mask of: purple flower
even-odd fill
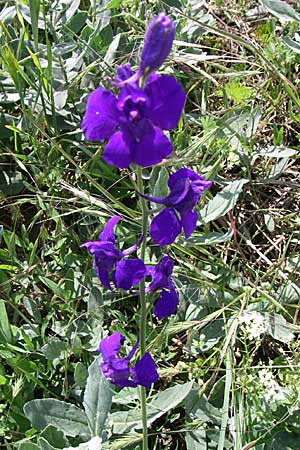
[[[149,25],[146,34],[142,52],[139,72],[142,74],[148,74],[160,67],[170,52],[175,34],[175,27],[173,21],[163,12],[154,17],[154,18]]]
[[[193,170],[182,168],[169,177],[168,184],[170,191],[169,195],[163,198],[159,198],[150,196],[142,195],[146,199],[166,206],[166,208],[157,215],[152,221],[150,227],[150,234],[153,240],[160,245],[167,245],[173,243],[180,232],[182,228],[187,239],[195,229],[198,217],[198,213],[194,210],[203,191],[209,188],[213,182],[206,181],[203,176],[197,174]]]
[[[156,266],[152,267],[147,267],[147,274],[151,275],[152,279],[146,291],[148,293],[153,292],[157,290],[162,289],[160,296],[155,305],[154,309],[154,313],[157,318],[161,320],[175,313],[178,305],[179,299],[177,294],[171,277],[174,265],[174,261],[165,254],[162,259]]]
[[[137,348],[138,341],[133,347],[127,357],[122,358],[116,357],[121,347],[121,341],[125,339],[120,333],[116,332],[109,336],[103,339],[100,343],[98,350],[102,356],[101,369],[106,378],[113,384],[120,387],[136,387],[138,384],[148,388],[158,379],[158,375],[155,363],[150,354],[146,352],[131,369],[129,366],[130,360],[133,356]]]
[[[144,167],[157,164],[172,153],[172,144],[161,130],[169,130],[177,126],[185,101],[185,94],[179,83],[172,76],[152,74],[148,78],[144,89],[140,89],[135,82],[127,82],[120,91],[118,99],[109,91],[99,87],[89,96],[85,115],[82,122],[82,128],[87,139],[94,141],[101,141],[109,139],[104,149],[103,158],[107,163],[120,168],[125,168],[132,162]],[[118,68],[117,81],[122,82],[130,79],[132,72],[128,64]]]
[[[103,230],[99,235],[99,241],[90,241],[81,245],[81,247],[86,247],[90,253],[94,256],[93,265],[96,274],[104,287],[111,289],[110,280],[110,275],[113,282],[117,288],[121,288],[127,290],[141,281],[146,274],[147,270],[143,262],[139,259],[125,259],[126,256],[136,250],[140,242],[121,252],[115,245],[114,227],[119,222],[120,218],[119,216],[113,216],[107,223]]]

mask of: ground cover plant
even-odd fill
[[[299,34],[300,10],[297,4],[275,0],[242,2],[175,0],[163,2],[64,0],[1,1],[0,22],[1,67],[0,116],[1,261],[0,266],[0,440],[2,448],[23,450],[90,449],[225,449],[299,449],[300,376],[299,357],[299,230]],[[159,149],[149,155],[130,146],[125,160],[111,151],[114,133],[125,133],[124,122],[114,119],[105,135],[94,135],[91,93],[106,93],[112,103],[126,87],[129,70],[119,71],[128,61],[137,76],[135,92],[130,91],[129,117],[135,120],[143,111],[140,100],[156,102],[153,74],[182,90],[185,102],[169,100],[159,122],[147,105],[147,126],[161,129]],[[145,35],[149,23],[163,11],[171,21],[163,52],[157,55]],[[181,205],[195,179],[202,186],[188,211],[191,219],[185,222]],[[137,294],[147,294],[147,309],[141,308]],[[114,253],[98,255],[102,243]],[[147,214],[150,234],[141,231]],[[141,143],[144,135],[133,135]],[[106,264],[106,273],[98,271]],[[174,123],[166,125],[171,115]]]

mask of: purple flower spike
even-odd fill
[[[167,57],[171,49],[175,33],[175,27],[173,22],[166,14],[162,12],[155,17],[150,23],[147,30],[144,44],[141,56],[140,69],[141,74],[147,74],[159,68]]]
[[[118,99],[110,92],[100,87],[91,94],[88,99],[86,112],[82,122],[82,128],[87,139],[94,141],[102,141],[108,138],[108,142],[104,149],[103,158],[107,163],[120,168],[128,167],[131,162],[144,167],[159,163],[172,154],[172,145],[168,138],[163,134],[162,130],[169,130],[177,126],[185,101],[185,94],[179,83],[171,76],[153,74],[149,77],[143,90],[134,82],[128,82],[132,79],[130,65],[124,65],[123,67],[119,67],[116,80],[125,86],[120,90]]]
[[[137,349],[138,341],[127,356],[119,359],[117,355],[121,346],[121,341],[125,339],[120,333],[116,332],[109,336],[103,339],[100,343],[98,350],[102,356],[101,368],[104,375],[111,383],[119,387],[135,387],[139,385],[149,388],[151,384],[157,381],[158,375],[155,363],[153,359],[149,353],[145,353],[132,368],[129,367],[130,361]]]
[[[107,223],[103,230],[99,235],[99,241],[90,241],[81,245],[81,247],[86,247],[93,256],[94,257],[93,266],[95,272],[104,287],[111,290],[110,278],[117,288],[128,290],[133,286],[137,284],[143,279],[147,272],[146,266],[144,264],[140,259],[125,259],[126,256],[135,251],[140,243],[140,240],[133,246],[122,252],[114,245],[115,241],[114,230],[115,225],[119,222],[120,218],[119,216],[113,216]]]
[[[169,195],[163,198],[159,198],[150,196],[142,195],[146,199],[166,206],[166,208],[154,217],[150,226],[150,234],[153,240],[160,245],[167,245],[173,243],[180,232],[182,228],[187,239],[195,229],[198,217],[198,213],[194,210],[202,193],[211,186],[212,182],[207,180],[202,176],[190,169],[182,168],[169,177],[168,184],[170,191]]]
[[[155,305],[154,309],[154,313],[159,320],[161,320],[175,313],[178,305],[179,299],[172,280],[172,274],[174,263],[175,262],[166,255],[164,255],[162,259],[156,266],[152,267],[147,267],[148,273],[152,278],[151,282],[146,290],[147,293],[162,289],[160,296]]]

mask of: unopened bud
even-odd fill
[[[148,74],[161,66],[161,65],[167,57],[171,49],[175,33],[175,27],[173,21],[164,13],[159,13],[150,23],[146,33],[145,40],[141,56],[140,73],[144,74]]]

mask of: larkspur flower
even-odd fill
[[[109,91],[101,87],[97,88],[88,98],[86,111],[82,123],[82,128],[87,139],[93,141],[101,141],[108,140],[103,153],[103,158],[109,164],[121,168],[126,168],[131,162],[144,167],[159,163],[172,153],[172,145],[169,139],[163,134],[162,130],[169,130],[177,126],[185,101],[185,94],[179,83],[170,75],[158,75],[153,73],[148,77],[143,90],[134,82],[125,84],[117,98]],[[124,80],[132,73],[129,64],[118,68],[117,76],[119,80]]]
[[[135,387],[139,385],[149,388],[158,379],[158,375],[155,363],[150,354],[146,352],[137,362],[134,366],[130,368],[129,364],[137,348],[138,342],[134,345],[132,349],[126,357],[120,358],[117,356],[121,346],[121,341],[125,339],[120,333],[116,332],[111,335],[103,339],[100,343],[98,350],[102,356],[101,368],[104,375],[112,384],[121,387]]]
[[[131,247],[121,252],[115,245],[114,227],[119,222],[120,218],[119,216],[113,216],[107,223],[103,230],[99,235],[99,241],[90,241],[81,245],[81,247],[86,247],[93,256],[94,257],[93,266],[95,272],[104,287],[111,289],[110,278],[111,278],[116,287],[128,290],[133,286],[139,283],[144,277],[147,271],[146,267],[140,259],[125,259],[125,257],[135,251],[140,242],[138,242]]]
[[[172,274],[174,262],[168,255],[164,255],[161,261],[157,265],[153,267],[151,266],[147,267],[147,274],[151,275],[152,279],[149,285],[146,290],[147,294],[158,290],[162,290],[159,298],[156,302],[154,308],[154,313],[157,318],[161,320],[175,313],[178,305],[179,299],[172,280]]]
[[[159,68],[167,57],[171,49],[175,34],[175,27],[173,21],[163,12],[154,17],[147,29],[143,48],[141,56],[139,71],[141,75],[147,74]]]
[[[190,169],[182,168],[170,176],[168,181],[168,185],[170,192],[168,196],[161,198],[139,194],[148,200],[167,206],[160,213],[153,218],[150,227],[150,234],[153,240],[160,245],[167,245],[173,243],[183,228],[186,239],[195,230],[198,217],[198,214],[195,208],[203,191],[207,189],[212,185],[211,181],[206,181],[204,177]]]

